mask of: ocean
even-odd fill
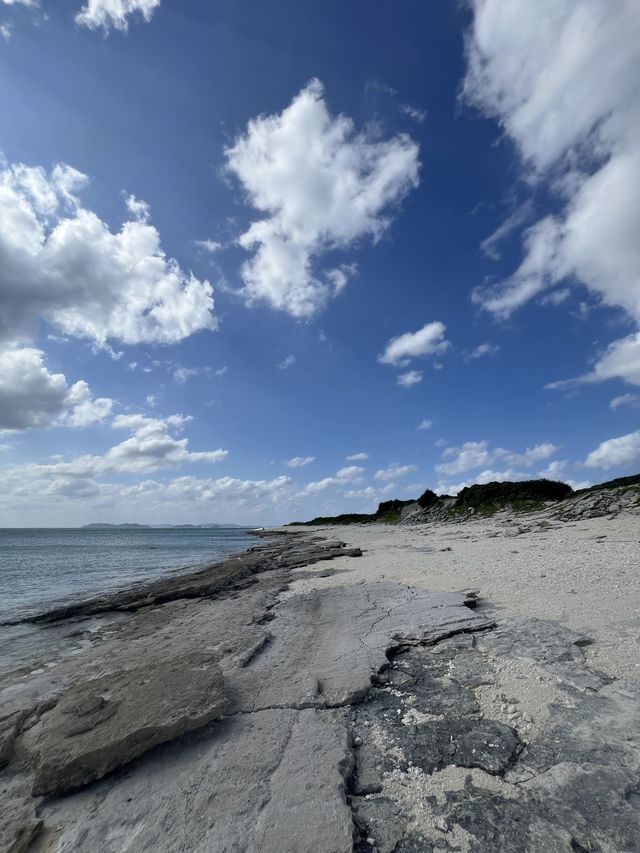
[[[256,544],[256,540],[243,528],[137,529],[0,529],[0,622],[28,616],[70,601],[88,598],[175,573],[190,571]]]

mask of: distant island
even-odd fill
[[[80,529],[206,529],[227,528],[248,529],[250,525],[214,523],[194,524],[157,524],[121,523],[117,524],[109,523],[89,523],[91,524],[82,525]]]

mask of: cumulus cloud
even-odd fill
[[[433,424],[433,421],[429,419],[423,419],[418,426],[417,429],[422,430],[430,430]]]
[[[369,458],[369,454],[363,452],[359,452],[346,456],[346,461],[364,461]]]
[[[92,518],[107,513],[115,520],[123,518],[154,521],[158,518],[169,518],[187,521],[215,519],[245,521],[252,517],[260,521],[273,505],[286,503],[291,483],[290,478],[283,476],[270,480],[245,480],[228,477],[214,479],[191,476],[183,476],[164,481],[146,479],[131,485],[123,483],[101,482],[93,479],[52,474],[42,474],[17,467],[3,469],[3,489],[0,493],[0,504],[5,515],[17,507],[24,513],[35,512],[38,519],[44,510],[51,518],[52,507],[60,508],[65,519],[71,507],[90,507]]]
[[[161,0],[87,0],[86,5],[82,7],[75,18],[76,22],[91,29],[102,28],[106,34],[113,28],[122,31],[127,31],[130,16],[140,16],[146,22],[150,21],[154,12],[160,5]]]
[[[487,440],[475,442],[467,442],[459,447],[448,447],[443,452],[443,458],[451,460],[434,465],[435,469],[439,474],[454,475],[485,466],[492,465],[497,461],[503,464],[529,467],[556,454],[559,448],[550,442],[541,443],[520,453],[500,447],[494,448],[490,447]],[[503,479],[509,479],[508,474],[514,474],[514,471],[503,472]]]
[[[176,261],[165,256],[157,229],[148,222],[148,207],[132,197],[127,202],[131,218],[114,233],[95,213],[81,206],[78,196],[89,179],[68,165],[59,164],[48,174],[43,168],[14,164],[0,169],[0,342],[23,340],[32,334],[40,318],[64,334],[88,339],[103,347],[109,339],[129,343],[175,343],[199,330],[215,328],[211,285],[183,272]]]
[[[445,325],[439,320],[426,324],[416,332],[408,332],[393,338],[388,342],[383,352],[378,359],[381,363],[401,367],[407,366],[412,359],[423,356],[442,354],[451,346],[444,336],[446,329]]]
[[[544,478],[556,480],[563,477],[563,476],[568,464],[568,460],[554,460],[547,465],[544,469],[538,471],[538,476]]]
[[[417,466],[413,465],[403,465],[393,464],[384,469],[380,469],[374,474],[376,480],[387,481],[393,480],[411,473],[417,469]]]
[[[129,437],[108,449],[104,455],[82,455],[68,462],[62,461],[49,464],[33,464],[21,466],[21,470],[29,476],[88,479],[114,472],[136,473],[153,471],[163,468],[194,462],[215,463],[228,457],[228,451],[221,449],[210,451],[189,451],[187,438],[175,438],[172,433],[180,432],[191,419],[178,414],[163,418],[152,418],[139,414],[116,416],[112,422],[112,428],[126,430],[131,433]]]
[[[315,461],[315,456],[309,456],[303,457],[297,456],[299,457],[294,457],[285,462],[288,467],[293,468],[303,467]]]
[[[397,380],[397,384],[403,387],[410,387],[421,382],[423,377],[422,371],[410,370],[398,375]]]
[[[301,493],[301,496],[312,495],[326,490],[331,487],[340,486],[344,486],[349,483],[355,483],[360,480],[364,469],[358,466],[349,466],[341,469],[332,477],[327,477],[320,480],[307,483]]]
[[[332,116],[326,107],[322,82],[313,79],[280,114],[263,115],[249,122],[246,132],[226,149],[227,171],[239,180],[249,204],[262,214],[238,240],[240,246],[254,254],[241,268],[244,296],[249,303],[261,301],[301,319],[312,316],[343,288],[354,270],[349,265],[322,265],[319,260],[328,252],[347,249],[366,237],[375,243],[390,226],[395,208],[419,181],[418,145],[407,135],[398,135],[383,141],[364,131],[358,132],[348,116]]]
[[[64,423],[76,427],[83,427],[103,420],[111,414],[113,402],[110,398],[93,398],[86,381],[81,380],[70,386],[63,373],[50,373],[44,362],[44,352],[34,348],[8,348],[0,351],[0,429],[11,430],[22,430],[35,427],[43,427],[58,423]]]
[[[635,191],[640,182],[640,101],[636,92],[640,71],[640,19],[636,3],[628,0],[612,4],[604,0],[542,0],[533,4],[523,0],[506,3],[496,0],[472,0],[474,19],[467,41],[468,70],[464,86],[465,97],[488,115],[496,117],[521,154],[527,180],[534,183],[546,180],[559,197],[562,212],[544,217],[525,231],[524,259],[513,275],[496,287],[477,291],[474,299],[496,315],[506,316],[547,288],[576,281],[586,285],[602,304],[621,308],[636,321],[640,320],[640,240],[640,195]],[[593,374],[593,379],[607,378],[606,371]]]
[[[628,434],[603,441],[596,449],[589,453],[584,464],[590,467],[609,469],[608,468],[630,464],[640,460],[640,430]]]

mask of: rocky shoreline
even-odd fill
[[[51,611],[36,618],[0,655],[0,851],[23,851],[369,851],[640,851],[640,692],[637,685],[594,670],[584,658],[590,638],[546,619],[518,618],[493,610],[474,589],[438,591],[376,571],[366,549],[335,540],[333,531],[270,532],[263,544],[205,569]],[[419,558],[428,570],[432,549],[424,547]]]

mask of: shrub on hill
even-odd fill
[[[417,501],[422,509],[426,509],[433,505],[439,501],[438,495],[430,489],[426,489]]]
[[[455,505],[456,509],[472,509],[480,510],[501,505],[563,500],[574,492],[570,486],[561,482],[541,479],[518,482],[493,482],[466,487],[459,492]]]
[[[374,515],[378,518],[389,514],[398,512],[405,506],[416,502],[413,500],[406,500],[394,499],[380,503],[376,512]]]

